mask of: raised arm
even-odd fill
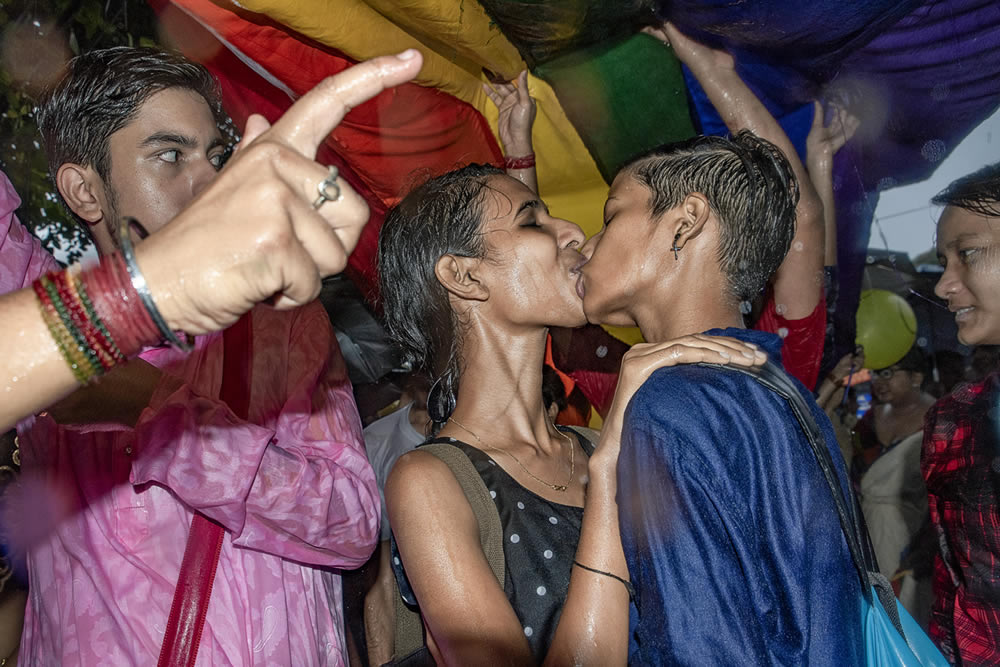
[[[800,197],[796,212],[796,229],[788,255],[776,273],[773,284],[775,303],[780,305],[778,313],[787,319],[795,320],[807,317],[814,311],[822,295],[823,284],[824,236],[822,204],[794,147],[777,121],[736,72],[733,57],[725,52],[707,47],[687,37],[668,22],[661,28],[647,31],[670,45],[679,59],[687,66],[698,81],[731,132],[747,129],[776,145],[790,162],[799,185]]]
[[[522,182],[537,195],[538,188],[531,132],[536,114],[536,104],[530,93],[528,83],[527,70],[523,70],[515,81],[507,83],[484,84],[483,89],[498,109],[498,130],[505,157],[505,165],[508,175]]]
[[[223,329],[258,302],[276,297],[275,306],[287,308],[312,301],[319,292],[321,277],[342,271],[368,217],[367,204],[341,179],[338,183],[342,197],[315,210],[316,187],[328,174],[327,169],[312,160],[317,147],[348,110],[389,87],[411,79],[419,71],[422,60],[418,52],[408,51],[400,57],[383,57],[357,65],[321,83],[302,98],[271,128],[258,116],[244,138],[245,147],[198,198],[170,224],[146,240],[136,249],[136,258],[157,307],[168,326],[194,334]],[[6,335],[0,336],[0,430],[7,430],[16,420],[48,407],[80,385],[50,334],[33,290],[25,289],[0,297],[0,318]]]
[[[821,201],[825,234],[825,266],[837,266],[837,234],[832,172],[834,156],[853,136],[860,123],[858,118],[842,107],[834,105],[832,118],[828,126],[825,122],[823,106],[818,102],[814,102],[814,116],[813,123],[806,141],[807,154],[806,163],[810,179]]]

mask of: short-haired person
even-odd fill
[[[31,515],[36,540],[28,546],[31,593],[20,656],[23,664],[154,664],[159,652],[191,520],[197,510],[226,529],[199,654],[211,664],[344,664],[343,629],[339,614],[340,578],[326,567],[350,567],[364,562],[374,543],[379,513],[374,478],[361,444],[360,425],[342,360],[332,355],[328,320],[315,299],[319,276],[341,271],[367,217],[367,206],[348,185],[311,161],[317,144],[351,106],[417,73],[420,57],[383,58],[328,80],[270,130],[262,117],[250,117],[242,150],[215,188],[209,185],[222,162],[214,83],[203,68],[178,57],[147,49],[116,48],[74,58],[65,77],[42,104],[40,122],[56,184],[67,206],[91,228],[105,262],[121,261],[116,234],[122,216],[134,216],[152,235],[136,249],[135,265],[145,272],[150,294],[169,326],[201,334],[232,324],[251,305],[273,296],[277,309],[255,309],[251,316],[252,360],[248,420],[239,419],[218,397],[224,359],[221,334],[198,336],[189,355],[156,346],[141,353],[149,364],[131,389],[148,400],[134,428],[101,422],[73,425],[57,424],[45,413],[21,423],[23,469],[55,502],[53,516]],[[53,344],[29,361],[49,369],[51,381],[25,375],[27,393],[52,396],[72,376]],[[23,333],[45,331],[37,310],[20,292],[3,298],[3,311]],[[16,358],[9,371],[15,375],[28,360]],[[234,241],[235,225],[251,237]],[[340,192],[316,199],[319,187]],[[205,244],[191,253],[191,239]]]
[[[746,375],[689,364],[658,370],[636,391],[625,414],[617,470],[621,537],[637,601],[631,625],[630,661],[640,664],[860,664],[864,655],[859,609],[861,589],[830,492],[809,443],[785,400]],[[583,267],[585,311],[590,322],[637,326],[651,344],[686,334],[724,335],[760,346],[772,360],[781,359],[778,335],[744,329],[740,304],[757,296],[784,258],[794,233],[797,185],[788,162],[776,147],[746,131],[732,138],[702,137],[648,151],[625,165],[614,179],[605,208],[605,226],[583,249],[590,259]],[[804,386],[796,386],[820,426],[834,462],[842,460],[829,422]],[[845,496],[850,490],[842,464],[836,470]]]
[[[628,605],[626,575],[617,528],[614,469],[622,410],[635,387],[658,365],[710,360],[749,364],[764,360],[753,348],[722,339],[696,337],[633,348],[625,357],[621,378],[598,443],[553,425],[542,401],[542,371],[549,326],[575,327],[586,323],[578,287],[584,235],[575,224],[554,217],[527,184],[493,166],[470,165],[430,180],[407,195],[388,215],[379,236],[379,275],[388,332],[433,379],[427,408],[439,431],[436,436],[462,450],[490,492],[502,527],[505,570],[502,583],[490,567],[473,508],[448,465],[420,447],[400,457],[389,477],[385,492],[391,526],[404,570],[422,613],[429,649],[437,664],[625,664]]]
[[[931,407],[925,421],[921,466],[927,489],[931,519],[939,536],[940,554],[935,558],[930,633],[946,657],[957,664],[997,664],[1000,660],[1000,529],[1000,468],[996,465],[1000,444],[1000,375],[995,367],[985,378],[958,387]],[[938,221],[936,246],[938,258],[945,270],[934,290],[954,314],[960,342],[969,346],[1000,345],[1000,162],[957,180],[931,201],[945,207]]]

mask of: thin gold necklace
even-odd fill
[[[558,492],[565,492],[573,481],[575,470],[575,448],[572,442],[567,435],[557,429],[557,433],[564,438],[569,446],[570,456],[570,469],[569,478],[566,484],[553,484],[542,479],[531,472],[518,458],[508,451],[504,450],[485,444],[476,433],[452,417],[447,418],[452,422],[473,436],[480,445],[485,449],[503,453],[513,459],[525,473],[538,482]]]

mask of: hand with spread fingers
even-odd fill
[[[136,248],[137,260],[148,282],[156,305],[172,328],[195,334],[225,328],[256,303],[275,298],[274,305],[283,309],[308,303],[318,295],[321,277],[342,272],[368,218],[368,205],[336,171],[313,161],[318,146],[349,110],[385,89],[412,79],[421,67],[421,54],[411,50],[396,56],[381,57],[359,64],[325,80],[295,103],[272,127],[260,116],[251,117],[240,147],[218,177],[183,213]]]
[[[811,175],[820,170],[827,172],[832,169],[832,162],[835,155],[854,135],[860,125],[860,119],[842,106],[837,104],[831,104],[832,111],[829,123],[825,122],[825,109],[820,102],[814,100],[814,117],[812,126],[806,140],[807,154],[807,168]]]
[[[531,133],[537,110],[535,101],[530,95],[526,70],[521,72],[515,80],[507,83],[482,84],[484,91],[498,109],[498,133],[506,156],[515,157],[533,152]]]
[[[534,192],[538,194],[538,188],[532,137],[532,129],[537,111],[535,101],[530,95],[527,70],[523,70],[513,82],[484,84],[483,89],[498,110],[498,131],[505,157],[505,165],[508,175],[522,182]]]
[[[756,346],[734,339],[725,337],[696,334],[657,344],[641,343],[634,345],[623,357],[617,388],[602,429],[600,443],[590,460],[590,471],[601,470],[613,474],[617,461],[625,410],[633,395],[656,369],[685,364],[704,363],[727,364],[749,367],[763,365],[767,359],[766,354]]]

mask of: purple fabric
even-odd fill
[[[863,123],[856,138],[837,156],[834,175],[838,218],[841,289],[837,309],[838,350],[833,359],[853,347],[853,323],[872,218],[879,190],[925,179],[973,128],[988,117],[1000,104],[1000,5],[994,0],[942,0],[852,3],[825,0],[803,3],[778,0],[733,3],[722,0],[661,1],[664,15],[693,36],[712,44],[728,46],[737,57],[740,74],[780,121],[801,154],[812,116],[807,106],[812,98],[845,100]],[[725,127],[692,77],[686,77],[697,118],[706,133],[725,133]]]

